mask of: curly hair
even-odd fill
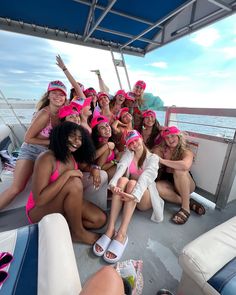
[[[69,139],[68,141],[69,136],[75,134],[77,130],[81,133],[82,143],[80,147],[74,152],[71,152],[77,163],[85,163],[89,164],[93,163],[95,156],[96,151],[90,136],[86,129],[81,126],[72,122],[66,121],[53,128],[50,134],[49,140],[50,140],[49,148],[54,154],[56,159],[64,163],[66,163],[69,158],[71,153],[69,150]]]
[[[152,128],[151,134],[150,135],[145,144],[148,148],[148,149],[152,149],[154,147],[156,138],[160,133],[160,124],[156,118],[155,121],[155,122]],[[144,118],[142,118],[140,125],[138,129],[138,131],[139,131],[141,135],[142,133],[142,131]]]
[[[94,144],[97,149],[100,145],[100,144],[99,140],[100,136],[98,128],[98,125],[97,125],[92,129],[92,133],[91,136]]]

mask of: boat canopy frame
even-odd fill
[[[236,0],[173,0],[169,1],[151,0],[145,2],[140,0],[131,1],[121,0],[59,0],[46,0],[36,1],[26,0],[22,1],[14,0],[4,0],[0,2],[0,29],[8,31],[15,32],[81,45],[120,52],[127,54],[142,56],[167,44],[216,21],[232,14],[236,12]]]

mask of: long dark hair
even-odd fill
[[[92,134],[91,134],[93,142],[96,148],[98,148],[100,145],[101,144],[99,140],[100,136],[98,129],[98,125],[96,125],[92,130]]]
[[[152,130],[150,135],[145,144],[146,145],[148,149],[152,149],[155,145],[155,141],[156,137],[160,134],[160,125],[157,119],[155,119],[155,122],[153,126],[152,125]],[[144,118],[142,118],[140,125],[138,129],[138,132],[139,130],[140,134],[142,134],[143,124]]]
[[[70,135],[75,134],[77,130],[81,133],[82,143],[80,147],[74,152],[72,153],[77,163],[85,163],[89,164],[93,163],[95,156],[96,151],[90,136],[86,129],[81,126],[69,121],[66,121],[52,129],[49,139],[50,141],[49,148],[54,154],[56,159],[64,163],[69,159],[70,153],[68,146],[69,142],[68,139]]]

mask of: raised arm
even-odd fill
[[[98,78],[99,86],[101,92],[106,92],[108,95],[110,90],[108,87],[105,83],[101,76],[101,74],[99,70],[94,70],[94,71]]]
[[[57,55],[56,58],[56,64],[57,64],[59,68],[61,68],[69,81],[74,88],[77,96],[79,96],[81,98],[86,98],[84,94],[79,85],[71,74],[68,69],[65,65],[60,55]]]

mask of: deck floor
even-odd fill
[[[200,217],[193,212],[190,217],[187,223],[183,225],[175,225],[170,220],[172,214],[179,208],[172,204],[165,204],[164,222],[157,224],[150,220],[151,210],[144,212],[140,212],[136,210],[128,230],[129,242],[121,260],[130,259],[143,260],[143,274],[144,282],[143,295],[149,295],[156,294],[157,290],[161,288],[167,288],[176,294],[181,275],[181,269],[178,263],[178,256],[185,245],[203,233],[234,216],[236,211],[236,201],[232,202],[223,210],[215,210],[210,202],[206,200],[207,209],[205,215]],[[102,266],[107,264],[103,259],[95,256],[92,251],[91,247],[83,244],[74,244],[74,249],[82,284],[88,277]],[[24,207],[0,213],[0,231],[5,231],[27,225],[27,220]],[[104,233],[104,230],[99,231]]]

